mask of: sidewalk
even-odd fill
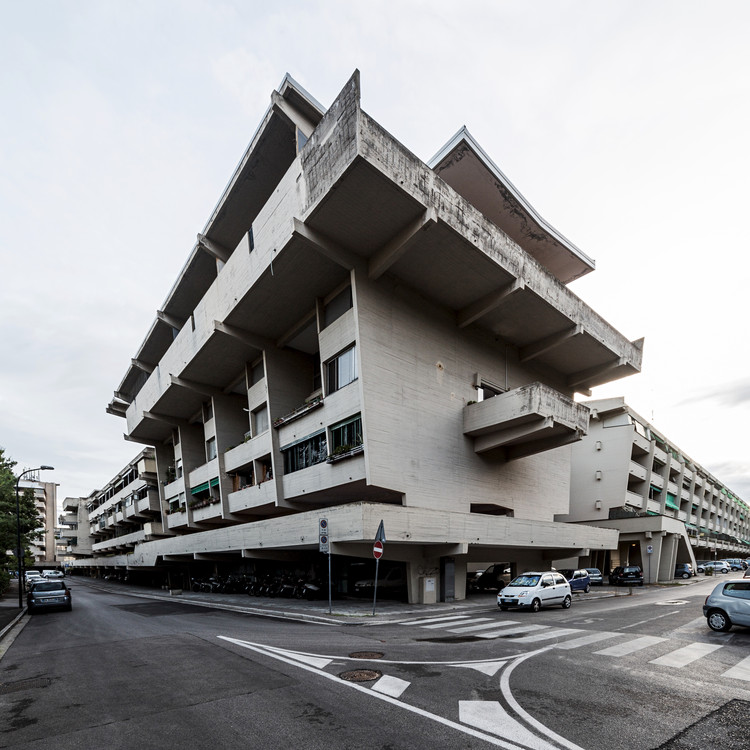
[[[19,609],[18,604],[18,579],[12,579],[8,588],[2,597],[0,597],[0,639],[1,641],[6,632],[19,616],[21,614],[26,611],[25,604],[23,609]]]

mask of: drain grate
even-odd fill
[[[48,687],[52,681],[48,678],[34,678],[10,683],[0,683],[0,695],[32,689]]]
[[[361,669],[359,670],[354,670],[341,673],[338,675],[341,679],[354,682],[362,682],[373,681],[381,677],[382,673],[376,670]]]
[[[385,655],[381,652],[371,651],[360,651],[358,652],[354,652],[349,654],[349,658],[360,659],[381,659]]]

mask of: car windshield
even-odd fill
[[[64,590],[64,584],[61,582],[52,581],[50,582],[41,582],[34,585],[34,592],[49,591],[53,591]]]
[[[514,587],[535,586],[539,583],[540,577],[539,575],[521,575],[512,580],[509,585],[510,587]]]
[[[593,574],[599,575],[601,574],[599,569],[593,568],[587,568],[588,573]]]

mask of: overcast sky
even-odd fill
[[[356,67],[361,71],[363,109],[426,162],[463,124],[543,217],[597,262],[597,270],[570,287],[629,339],[646,338],[642,373],[595,390],[594,397],[620,395],[673,442],[746,500],[750,500],[750,372],[746,219],[750,176],[750,3],[743,0],[622,2],[597,0],[331,2],[267,2],[0,0],[0,220],[2,228],[0,323],[0,446],[23,468],[53,464],[45,478],[59,483],[58,496],[84,496],[106,484],[141,448],[123,440],[125,421],[104,411],[269,104],[270,94],[287,72],[327,107]]]

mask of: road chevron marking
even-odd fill
[[[336,675],[329,673],[298,660],[301,655],[294,652],[285,652],[281,649],[271,648],[259,644],[223,636],[216,636],[220,639],[305,670],[343,686],[357,691],[434,721],[468,735],[481,739],[493,745],[509,750],[522,750],[517,744],[507,742],[497,737],[471,728],[403,702],[384,693],[380,693],[362,685],[342,679]]]

